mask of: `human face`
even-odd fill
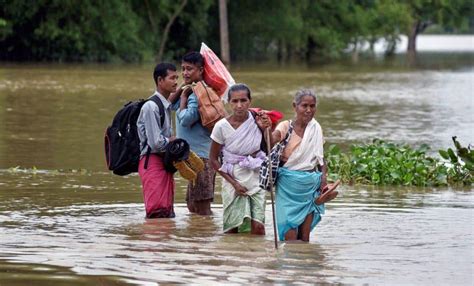
[[[167,69],[167,73],[166,77],[162,78],[163,77],[158,77],[158,88],[160,89],[160,93],[161,93],[166,96],[176,91],[178,82],[178,75],[176,71],[168,70]]]
[[[247,113],[250,106],[251,101],[248,97],[248,95],[246,91],[242,90],[238,90],[238,91],[231,92],[229,102],[234,114],[234,115],[241,116],[245,116]]]
[[[200,81],[202,78],[203,68],[191,63],[186,62],[182,62],[182,74],[185,84],[191,84],[191,83]]]
[[[316,100],[311,96],[302,96],[301,101],[297,106],[294,102],[293,105],[295,110],[296,116],[296,120],[300,120],[304,123],[306,123],[306,124],[310,122],[314,116],[316,111]]]

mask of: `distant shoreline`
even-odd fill
[[[456,52],[454,53],[463,52],[474,52],[474,35],[455,35],[447,34],[443,35],[435,34],[427,34],[417,36],[417,52]],[[406,35],[401,35],[395,53],[399,54],[406,53],[408,38]],[[377,42],[374,47],[374,50],[377,54],[385,52],[385,41],[382,39]],[[368,43],[362,49],[363,51],[368,50]]]

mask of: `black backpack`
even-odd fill
[[[114,174],[122,176],[127,175],[133,172],[138,172],[138,167],[141,153],[139,136],[138,135],[136,123],[142,107],[147,100],[140,99],[140,100],[133,102],[129,102],[121,109],[116,114],[111,125],[107,127],[104,138],[106,161],[109,170],[113,171]],[[165,118],[165,112],[163,104],[159,98],[156,95],[149,98],[158,105],[160,112],[160,116],[161,126],[163,126]],[[148,147],[147,156],[147,160],[150,153],[150,147]],[[145,170],[147,167],[148,159],[145,163]]]

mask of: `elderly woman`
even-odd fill
[[[271,124],[268,118],[262,114],[252,114],[249,110],[251,102],[251,91],[245,84],[236,84],[229,89],[228,100],[233,112],[230,116],[217,122],[211,134],[210,162],[212,167],[223,177],[222,188],[223,216],[224,232],[229,233],[246,232],[250,231],[252,234],[265,235],[264,221],[265,217],[265,191],[259,187],[259,168],[265,158],[265,153],[260,150],[263,129]],[[222,152],[222,164],[217,160]]]
[[[314,91],[303,88],[296,93],[293,103],[293,107],[295,111],[295,119],[281,122],[272,134],[271,143],[284,142],[288,134],[289,139],[281,154],[276,185],[276,214],[279,240],[296,240],[309,241],[309,236],[311,231],[321,219],[321,215],[325,211],[324,203],[336,197],[338,192],[334,190],[340,182],[326,186],[326,176],[327,170],[323,158],[323,136],[320,124],[313,118],[316,112],[317,100]]]

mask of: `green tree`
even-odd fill
[[[385,53],[388,55],[393,55],[400,40],[400,34],[407,30],[411,22],[411,18],[409,12],[409,7],[404,3],[388,0],[375,1],[375,5],[370,14],[370,21],[368,25],[369,37],[367,39],[370,45],[370,50],[373,52],[374,45],[376,41],[383,38],[387,44]]]
[[[291,1],[283,0],[267,1],[247,1],[229,2],[231,37],[233,44],[233,56],[237,58],[242,57],[246,58],[263,59],[275,55],[279,61],[295,57],[309,61],[316,57],[320,59],[340,58],[348,49],[352,51],[353,58],[356,62],[361,45],[367,41],[373,43],[380,38],[386,38],[389,43],[388,50],[394,50],[398,40],[398,35],[405,30],[410,18],[405,4],[388,0],[328,1],[330,0],[314,1],[305,0],[299,1]]]
[[[231,56],[236,59],[268,59],[268,55],[272,55],[276,53],[281,57],[285,48],[291,49],[291,47],[301,45],[301,32],[303,28],[303,22],[301,16],[299,6],[306,1],[296,1],[293,6],[290,1],[277,0],[248,1],[229,1],[229,18],[230,40],[233,44]],[[292,52],[288,50],[288,55]]]
[[[155,39],[159,41],[159,47],[156,54],[156,62],[161,62],[164,54],[166,45],[170,32],[172,26],[183,10],[187,4],[189,0],[182,0],[176,4],[176,1],[165,1],[153,2],[149,0],[144,0],[145,7],[147,14],[149,22],[150,27]],[[160,30],[160,26],[163,26],[162,31]],[[161,34],[161,36],[157,35]]]
[[[411,1],[375,0],[336,1],[328,0],[272,0],[247,0],[231,1],[201,0],[197,1],[145,0],[141,1],[121,0],[82,1],[64,0],[12,1],[0,0],[3,8],[0,17],[1,60],[100,61],[176,60],[189,50],[197,50],[203,41],[216,51],[223,47],[221,58],[227,60],[226,40],[220,45],[219,7],[228,6],[229,42],[233,44],[229,56],[234,60],[261,60],[276,59],[280,61],[299,59],[311,62],[315,59],[324,60],[339,58],[351,52],[353,60],[357,60],[362,44],[368,42],[373,46],[378,39],[384,38],[388,44],[386,48],[388,54],[393,53],[399,41],[399,34],[409,33],[409,51],[416,52],[416,36],[433,23],[438,23],[444,30],[462,27],[466,31],[474,21],[469,22],[472,6],[470,0],[415,0]]]
[[[472,8],[473,4],[471,0],[411,0],[406,2],[409,7],[409,11],[411,18],[411,24],[406,32],[408,36],[408,43],[407,50],[408,56],[412,59],[414,59],[416,52],[416,38],[431,25],[436,23],[450,28],[458,27],[462,25],[466,25],[469,20],[468,16],[472,16]]]
[[[47,0],[31,1],[17,0],[19,1],[3,1],[3,17],[13,32],[8,34],[2,42],[2,59],[15,60],[33,60],[82,61],[86,60],[93,61],[110,61],[116,57],[126,61],[132,61],[139,60],[144,47],[137,35],[139,20],[133,12],[128,1],[115,0],[101,1],[82,1],[79,6],[76,1]]]
[[[149,54],[147,58],[152,58],[156,61],[179,59],[186,52],[192,50],[198,50],[202,41],[207,41],[211,25],[219,22],[217,17],[210,17],[211,13],[212,4],[217,5],[211,0],[190,1],[148,0],[142,1],[134,1],[133,8],[140,19],[144,19],[144,23],[139,32],[140,37],[147,45]],[[217,33],[214,37],[218,37]]]

